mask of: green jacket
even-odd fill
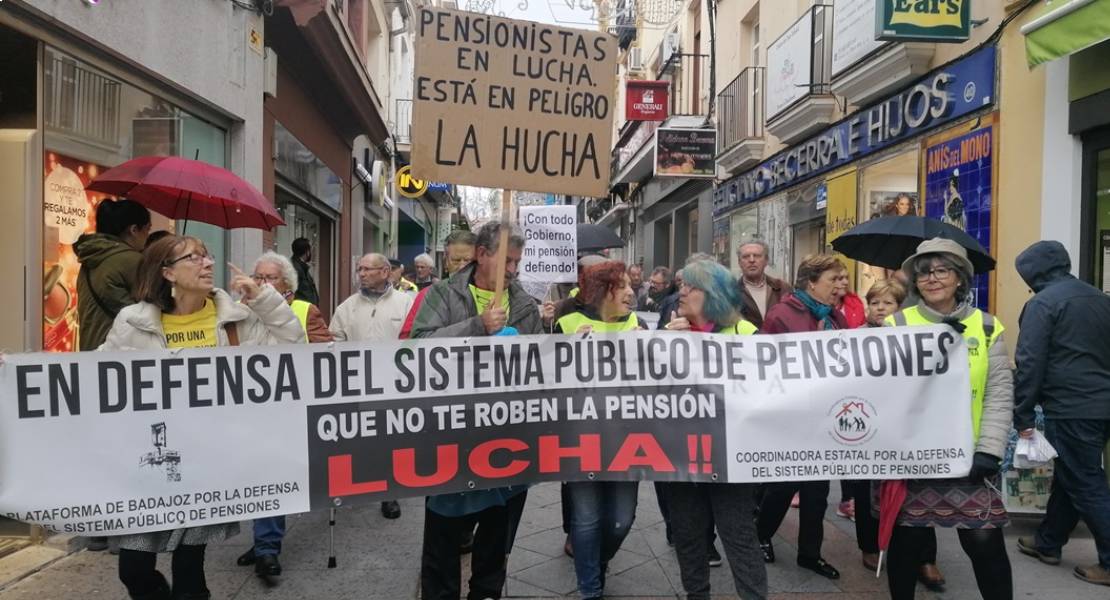
[[[467,337],[488,335],[478,313],[469,287],[476,269],[476,263],[471,263],[446,280],[442,280],[428,288],[423,302],[415,318],[411,338],[434,337]],[[513,281],[506,284],[506,292],[509,296],[510,308],[507,325],[516,328],[520,335],[542,334],[542,326],[535,300],[525,292],[518,282]]]
[[[104,341],[118,312],[125,307],[135,303],[132,293],[136,285],[137,273],[142,254],[115,236],[104,234],[82,234],[73,246],[81,267],[77,280],[79,332],[79,351],[96,350]]]

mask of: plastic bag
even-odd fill
[[[1040,430],[1034,429],[1031,438],[1019,438],[1015,450],[1013,462],[1015,469],[1030,469],[1044,466],[1057,456],[1057,452],[1044,436]]]

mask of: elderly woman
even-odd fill
[[[260,286],[270,284],[289,304],[305,332],[310,343],[330,342],[334,339],[320,311],[315,305],[303,300],[295,299],[294,294],[298,287],[298,275],[293,263],[285,256],[272,252],[266,252],[256,260],[251,278]],[[285,516],[256,519],[253,524],[253,546],[236,559],[239,566],[254,565],[255,571],[260,576],[275,577],[281,575],[282,569],[278,557],[285,532]]]
[[[756,539],[752,516],[755,509],[755,484],[730,484],[664,483],[671,529],[683,586],[688,598],[692,600],[708,599],[710,592],[709,562],[715,528],[720,535],[733,577],[737,596],[746,599],[763,599],[767,597],[767,574]],[[756,332],[755,326],[741,317],[739,311],[743,304],[739,289],[728,270],[715,262],[702,260],[685,266],[676,315],[664,328],[668,330],[743,335],[750,335]]]
[[[577,481],[565,483],[563,500],[569,510],[564,510],[564,519],[569,521],[570,544],[572,548],[579,593],[583,599],[602,598],[607,566],[627,536],[634,521],[638,497],[638,481]],[[555,324],[555,332],[568,334],[595,333],[617,333],[638,330],[640,325],[634,311],[636,299],[624,264],[617,261],[604,261],[583,270],[579,278],[579,292],[575,297],[575,310],[559,318]]]
[[[844,316],[835,306],[844,266],[840,260],[831,255],[818,254],[807,256],[798,267],[794,292],[767,311],[761,332],[769,334],[807,332],[849,328]],[[797,565],[830,579],[839,579],[839,571],[822,558],[823,522],[830,487],[828,481],[771,483],[766,485],[758,519],[758,534],[765,561],[771,564],[776,559],[771,539],[780,526],[796,492],[800,497]]]
[[[213,260],[200,240],[191,237],[169,236],[151,245],[144,253],[138,269],[135,297],[140,301],[123,309],[116,318],[100,350],[149,350],[171,348],[199,348],[234,345],[255,346],[304,342],[305,334],[289,306],[273,287],[259,285],[231,265],[234,275],[229,288],[241,295],[241,302],[235,302],[227,292],[214,287]],[[211,598],[204,575],[204,553],[207,544],[219,542],[239,532],[237,523],[177,529],[119,537],[119,577],[133,599],[170,599],[171,590],[163,575],[156,568],[157,552],[172,552],[173,599],[204,600]]]
[[[932,539],[933,527],[957,527],[961,546],[970,559],[982,597],[987,600],[1010,600],[1013,596],[1012,575],[1001,528],[1009,522],[1000,492],[999,470],[1012,422],[1013,387],[1008,355],[1002,336],[1004,328],[995,317],[976,308],[969,299],[974,270],[964,248],[951,240],[937,238],[923,242],[902,267],[920,298],[916,304],[886,319],[886,324],[916,326],[946,323],[962,334],[968,345],[972,396],[969,401],[975,449],[971,471],[966,477],[938,480],[911,480],[907,482],[907,496],[899,512],[888,552],[888,584],[893,600],[914,598],[921,550]]]

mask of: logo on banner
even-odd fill
[[[163,421],[162,423],[151,424],[151,435],[155,450],[144,454],[140,459],[140,468],[146,466],[161,470],[165,473],[168,482],[181,482],[180,466],[181,458],[179,451],[167,450],[166,425]]]
[[[832,419],[830,435],[835,441],[845,445],[858,445],[866,442],[874,436],[877,430],[875,422],[876,411],[873,405],[865,399],[853,396],[849,396],[835,402],[829,410],[828,414]]]

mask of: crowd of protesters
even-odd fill
[[[1019,539],[1018,550],[1047,564],[1059,564],[1061,549],[1079,520],[1085,520],[1096,540],[1099,563],[1075,570],[1077,578],[1110,586],[1110,492],[1100,460],[1110,429],[1110,297],[1071,277],[1068,256],[1058,243],[1040,242],[1018,257],[1018,270],[1036,293],[1022,317],[1015,376],[1000,320],[974,306],[971,283],[976,273],[962,246],[945,239],[926,240],[898,271],[872,285],[863,299],[851,291],[847,267],[838,257],[822,253],[802,259],[791,284],[768,274],[768,245],[755,239],[737,246],[737,277],[707,254],[692,254],[679,269],[625,264],[594,253],[580,257],[578,285],[539,302],[528,295],[515,278],[526,240],[494,222],[473,233],[459,230],[447,238],[442,279],[430,254],[416,256],[411,275],[398,260],[373,252],[357,260],[358,291],[335,307],[326,323],[311,268],[311,243],[294,240],[290,258],[270,251],[258,258],[250,275],[231,265],[229,292],[215,287],[213,259],[200,239],[150,231],[150,214],[128,199],[101,204],[95,232],[78,239],[81,350],[117,350],[541,334],[625,333],[646,329],[738,336],[945,323],[968,339],[975,451],[971,473],[948,480],[908,480],[887,555],[887,581],[892,599],[914,598],[917,583],[936,588],[945,584],[937,563],[936,527],[955,527],[985,600],[1013,598],[1011,567],[1001,530],[1009,520],[999,489],[1002,457],[1013,425],[1023,438],[1033,435],[1033,407],[1041,405],[1047,418],[1046,436],[1060,450],[1048,514],[1035,537]],[[777,560],[772,539],[792,505],[799,513],[797,566],[834,580],[841,574],[822,554],[823,522],[830,491],[829,481],[764,484],[656,483],[657,498],[688,598],[709,598],[709,568],[723,564],[715,543],[719,536],[740,598],[767,598],[767,564]],[[525,505],[526,485],[426,498],[420,580],[423,599],[456,600],[462,594],[461,554],[471,552],[468,599],[501,598],[507,561]],[[132,599],[209,599],[204,572],[205,547],[237,533],[238,525],[215,525],[92,540],[89,549],[110,548],[119,555],[119,576]],[[608,564],[618,552],[635,519],[639,485],[634,482],[581,481],[563,485],[565,552],[573,557],[579,595],[586,599],[603,597]],[[879,568],[877,499],[889,481],[843,481],[837,514],[855,520],[862,569]],[[237,559],[266,577],[279,576],[284,517],[255,520],[253,545]],[[157,553],[171,552],[172,585],[156,568]],[[397,501],[381,503],[384,518],[401,518]],[[494,293],[502,269],[506,293]]]

